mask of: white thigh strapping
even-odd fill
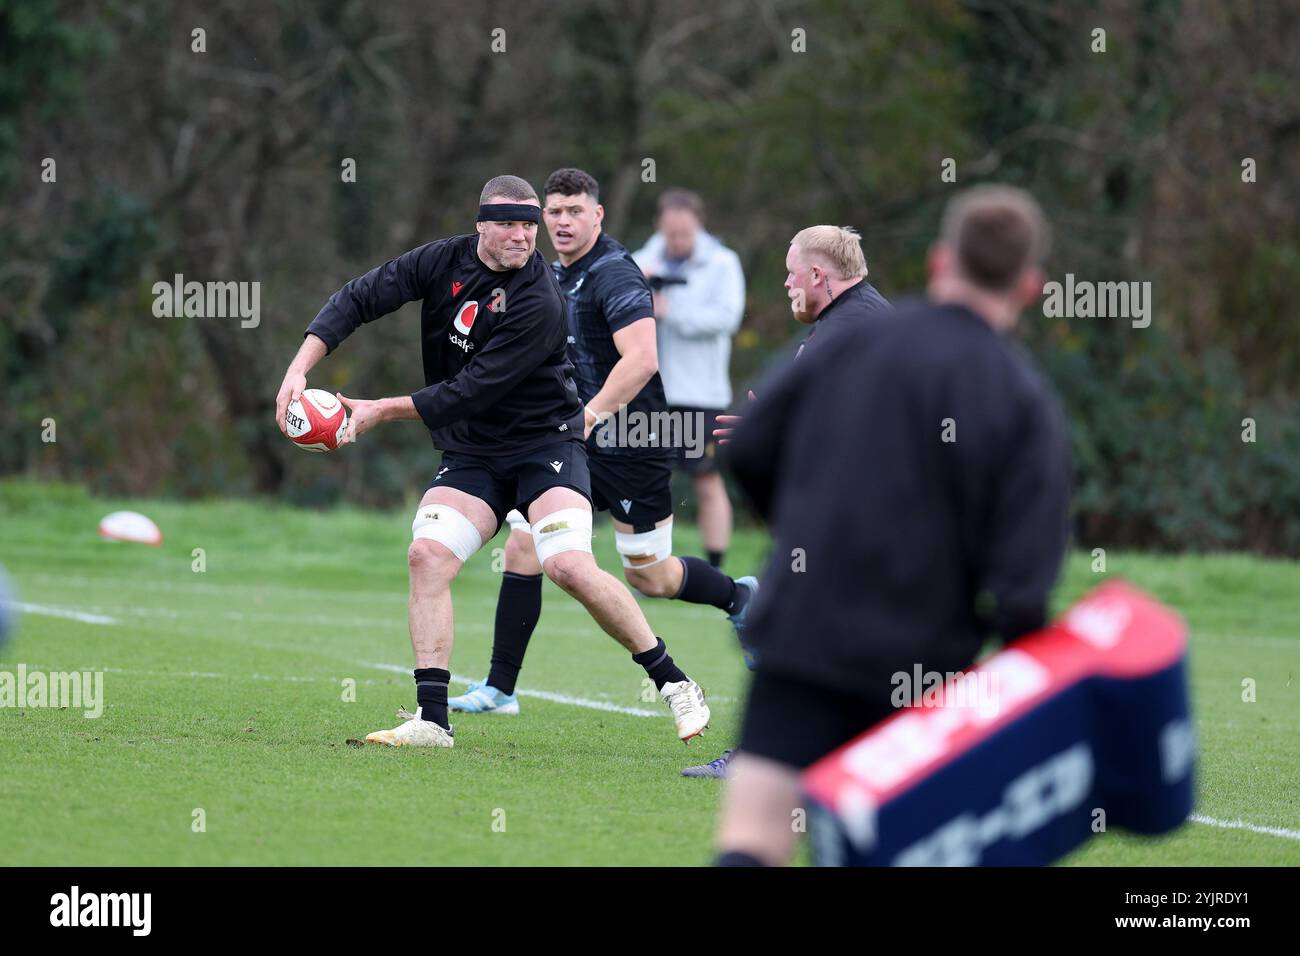
[[[591,553],[592,517],[591,511],[583,508],[567,508],[551,513],[533,524],[531,529],[537,560],[543,564],[551,557],[562,552],[576,550]]]
[[[642,569],[658,564],[672,555],[672,520],[666,524],[650,531],[638,533],[626,533],[615,530],[615,543],[624,567]],[[633,563],[628,559],[632,556],[645,556],[651,554],[655,560]]]
[[[436,541],[444,545],[462,562],[467,561],[482,545],[481,535],[470,520],[457,510],[445,504],[435,503],[420,506],[412,523],[412,539],[427,539]]]
[[[506,516],[506,520],[512,531],[518,531],[526,533],[530,533],[530,525],[526,517],[516,509],[512,509]]]

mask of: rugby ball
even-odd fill
[[[105,516],[99,523],[98,532],[101,537],[110,540],[147,544],[157,546],[162,543],[162,534],[156,523],[146,516],[137,512],[129,511],[118,511]]]
[[[286,410],[285,423],[288,436],[300,447],[308,451],[321,452],[337,449],[343,437],[347,422],[346,411],[333,393],[320,389],[305,389],[300,397],[290,402]]]

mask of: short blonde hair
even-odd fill
[[[861,235],[851,227],[828,225],[815,225],[797,232],[790,244],[798,247],[802,259],[806,260],[810,257],[818,258],[842,279],[862,278],[868,275],[867,265],[861,245]]]

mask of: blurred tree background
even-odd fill
[[[1296,2],[1221,3],[1168,0],[704,0],[364,3],[353,0],[175,3],[159,0],[0,0],[0,472],[84,483],[101,492],[176,496],[272,494],[302,503],[391,504],[418,494],[434,470],[426,435],[414,424],[379,428],[357,449],[329,458],[301,454],[273,426],[273,394],[308,321],[342,282],[419,243],[471,229],[481,183],[504,171],[540,182],[556,166],[582,165],[601,181],[609,231],[634,249],[649,235],[655,198],[667,186],[689,186],[707,199],[707,226],[742,256],[750,294],[732,365],[740,388],[797,333],[781,285],[789,236],[816,221],[853,225],[862,230],[873,282],[894,299],[923,286],[925,251],[953,189],[986,180],[1023,184],[1039,197],[1057,229],[1048,278],[1152,281],[1156,303],[1151,328],[1133,329],[1127,320],[1024,318],[1023,338],[1061,391],[1073,424],[1078,544],[1172,549],[1244,548],[1300,556],[1300,17]],[[366,398],[407,392],[421,385],[415,305],[357,335],[314,373],[311,384]],[[151,286],[180,272],[187,280],[260,281],[262,320],[155,318]],[[940,179],[945,158],[956,160],[957,184]],[[58,442],[42,442],[43,420],[55,419]],[[356,160],[356,182],[342,182],[342,161]],[[42,182],[44,159],[56,160],[56,182]],[[1243,419],[1255,421],[1256,441],[1242,441]],[[205,30],[206,52],[192,50],[194,29]],[[654,159],[655,181],[643,182],[643,160]],[[1105,29],[1106,52],[1094,52],[1096,28]]]

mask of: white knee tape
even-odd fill
[[[517,510],[511,510],[507,515],[506,520],[510,527],[511,531],[518,531],[526,533],[530,533],[530,524],[525,516]]]
[[[550,557],[565,551],[583,551],[591,554],[592,515],[589,510],[581,508],[569,508],[560,510],[544,517],[532,525],[531,530],[538,562],[543,563]]]
[[[482,539],[477,529],[462,513],[445,504],[436,503],[420,506],[412,523],[412,539],[429,539],[443,544],[462,562],[466,561],[481,547]]]
[[[672,555],[672,524],[671,519],[667,524],[649,531],[638,533],[615,532],[616,549],[625,568],[643,569],[658,564]],[[633,562],[629,559],[633,556],[653,556],[653,560]]]

